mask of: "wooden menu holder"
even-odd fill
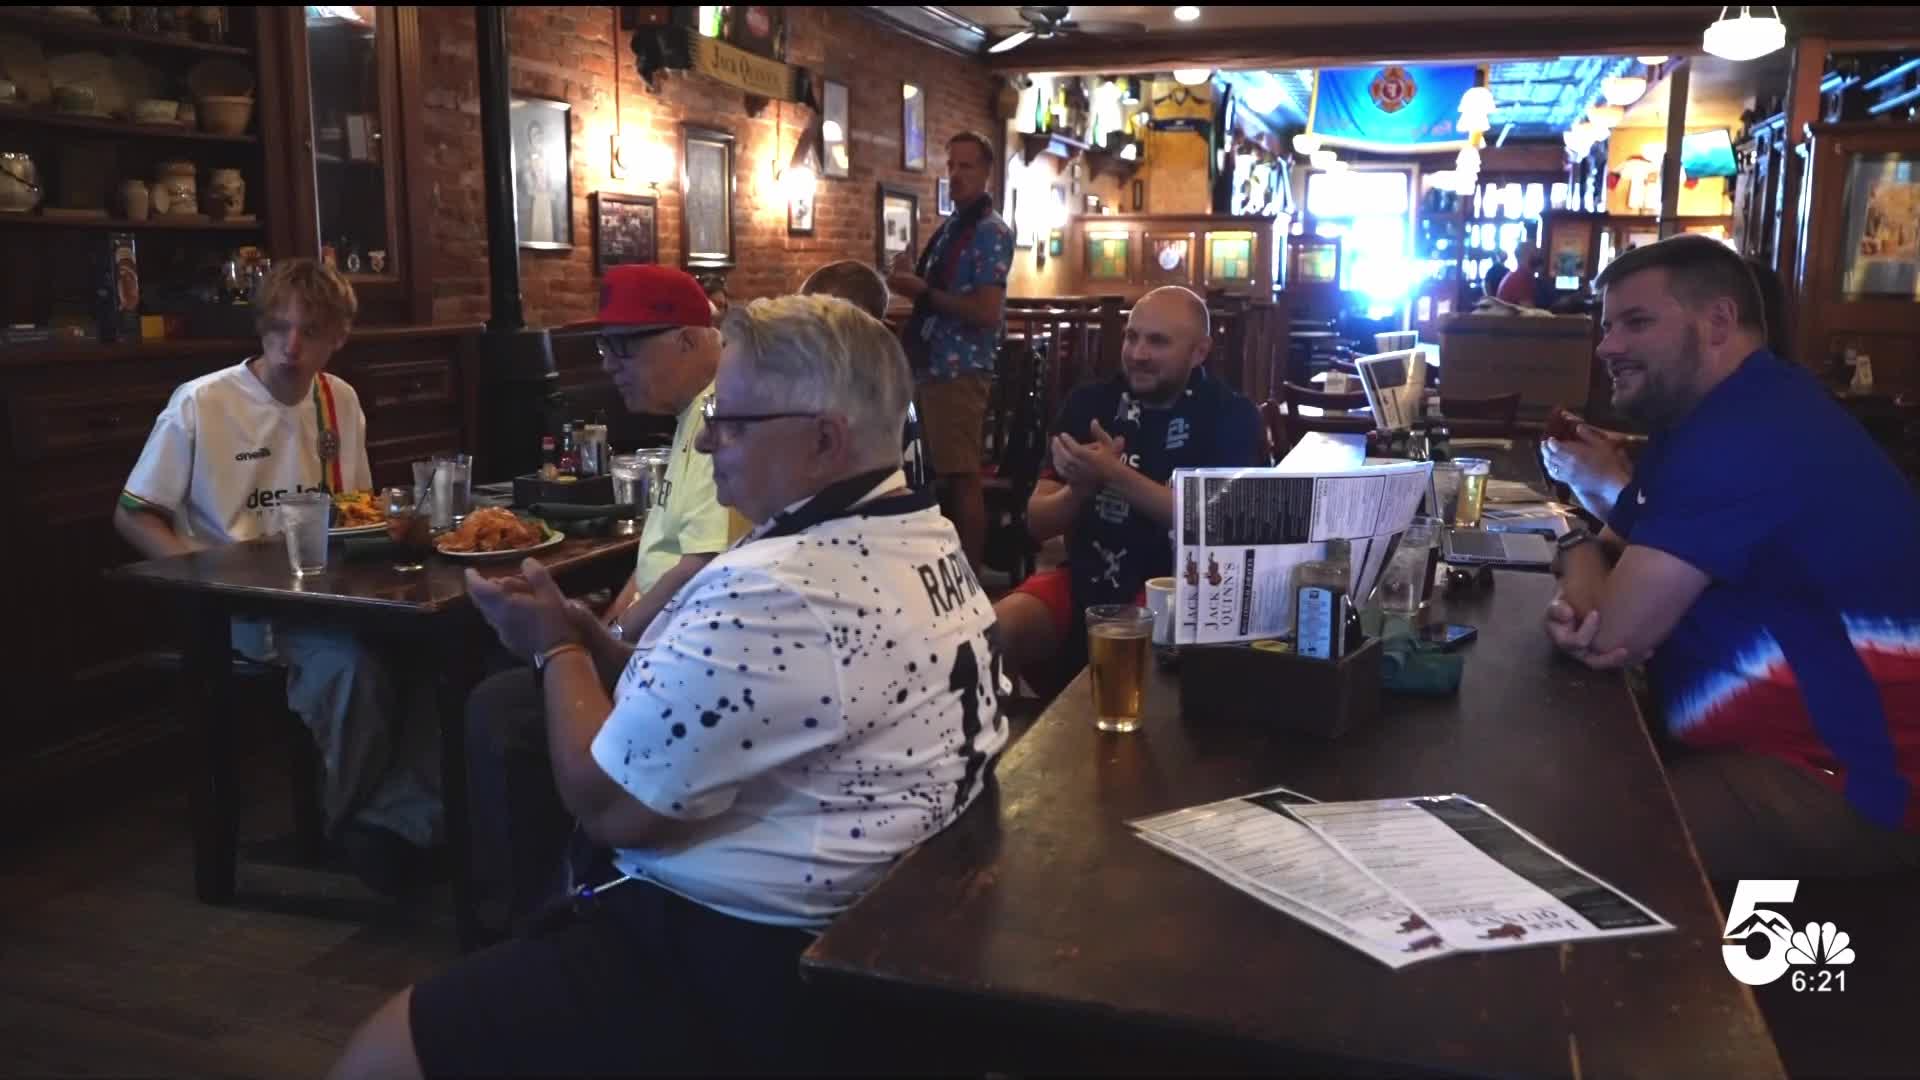
[[[1189,722],[1267,724],[1326,738],[1336,738],[1351,729],[1374,722],[1380,711],[1383,643],[1377,638],[1366,638],[1362,646],[1336,662],[1255,648],[1247,644],[1180,646],[1181,713]]]

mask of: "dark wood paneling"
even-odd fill
[[[31,529],[0,530],[0,561],[23,570],[9,598],[12,610],[32,613],[31,629],[0,663],[0,676],[13,691],[0,766],[18,766],[29,754],[60,756],[59,747],[98,743],[109,728],[141,721],[141,712],[171,700],[170,680],[142,667],[135,658],[178,643],[170,606],[134,596],[103,579],[103,571],[136,557],[111,524],[116,498],[167,400],[178,384],[236,362],[258,349],[255,341],[215,340],[9,353],[0,364],[0,469],[18,479],[13,498]],[[471,449],[477,442],[472,386],[475,327],[373,329],[354,334],[329,368],[356,388],[369,421],[369,456],[377,484],[410,483],[412,462],[436,453]],[[59,769],[52,766],[33,775],[55,783]]]

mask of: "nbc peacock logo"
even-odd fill
[[[1750,985],[1761,986],[1771,984],[1792,970],[1791,985],[1796,992],[1844,992],[1846,969],[1856,959],[1851,937],[1831,922],[1810,922],[1796,931],[1786,917],[1759,905],[1792,903],[1797,893],[1798,879],[1749,879],[1740,881],[1730,906],[1723,941],[1723,959],[1732,975]]]

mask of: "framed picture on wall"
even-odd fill
[[[1206,281],[1207,285],[1250,285],[1254,275],[1253,257],[1255,238],[1253,233],[1245,231],[1225,231],[1208,234],[1207,251],[1208,259]]]
[[[883,275],[889,271],[896,256],[906,252],[910,258],[917,256],[917,221],[919,193],[907,188],[881,183],[877,188],[876,219],[877,264]]]
[[[1193,278],[1194,233],[1190,232],[1175,233],[1149,233],[1143,237],[1145,256],[1142,275],[1144,280],[1156,284],[1192,284]]]
[[[1851,154],[1843,190],[1845,230],[1840,251],[1840,289],[1843,297],[1880,296],[1920,299],[1920,157],[1893,153]]]
[[[572,244],[569,102],[516,95],[511,98],[509,119],[514,193],[516,236],[520,248],[569,251]]]
[[[735,138],[730,132],[683,123],[683,206],[684,266],[701,269],[729,269],[735,265],[733,206]]]
[[[609,266],[657,262],[658,246],[657,198],[610,192],[596,192],[592,197],[593,223],[592,239],[595,275],[603,274]]]
[[[822,145],[825,157],[822,175],[829,178],[843,179],[850,177],[850,129],[848,125],[848,89],[845,84],[825,79],[822,89]]]
[[[902,83],[903,112],[903,166],[907,171],[921,172],[927,169],[926,101],[924,92],[918,84]]]
[[[1125,281],[1130,269],[1131,235],[1126,231],[1088,230],[1086,237],[1086,249],[1085,278],[1090,281]]]
[[[937,179],[936,190],[936,207],[938,215],[944,217],[951,216],[954,210],[951,194],[950,181],[948,177],[943,176]]]
[[[815,199],[813,195],[797,195],[788,201],[788,235],[812,235],[814,231],[814,213]]]

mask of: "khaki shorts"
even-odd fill
[[[981,472],[984,449],[984,423],[993,380],[990,375],[974,373],[948,380],[921,382],[916,391],[916,405],[922,424],[924,441],[935,476],[972,475]]]

